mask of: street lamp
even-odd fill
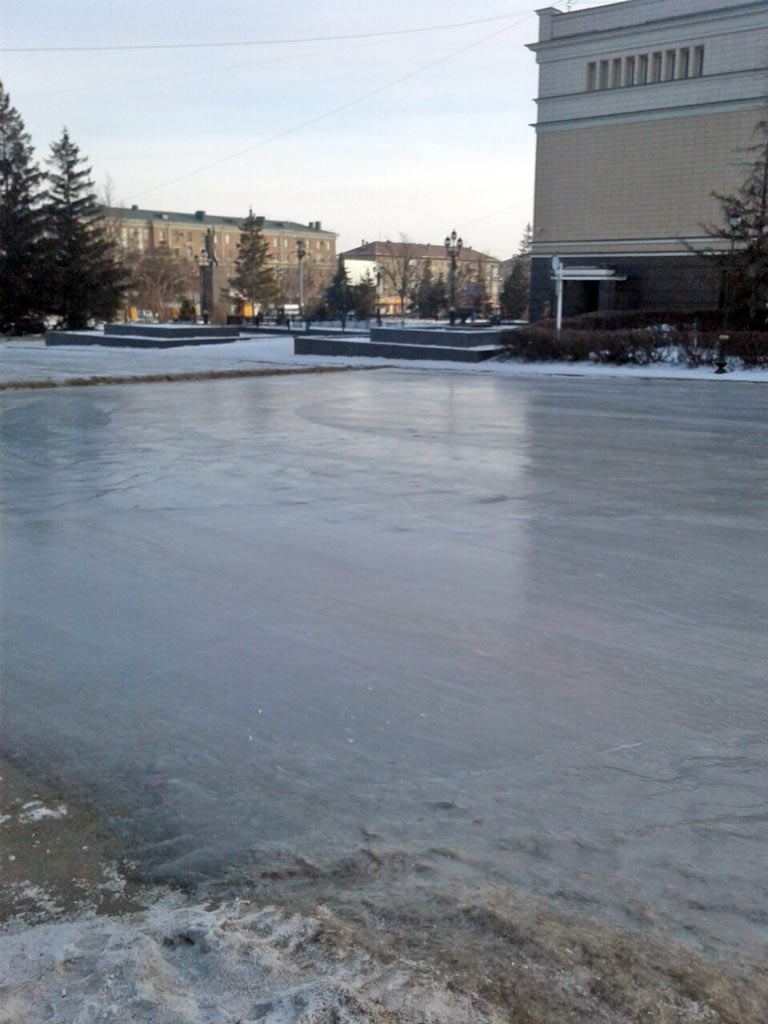
[[[296,254],[298,265],[298,295],[299,315],[303,315],[303,286],[302,261],[307,253],[305,242],[301,239],[296,241]]]
[[[449,236],[446,236],[445,243],[446,254],[450,261],[450,313],[451,323],[455,323],[455,295],[456,273],[456,263],[462,248],[463,242],[454,229]]]
[[[715,373],[720,374],[726,373],[726,366],[725,345],[728,340],[729,319],[731,299],[734,252],[736,233],[741,223],[740,215],[732,214],[728,219],[730,231],[730,245],[724,291],[724,305],[722,323],[722,333],[719,338],[718,353]]]

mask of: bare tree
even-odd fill
[[[385,244],[385,255],[382,261],[382,272],[384,277],[392,286],[399,298],[401,314],[405,314],[407,301],[413,290],[418,284],[421,274],[420,261],[416,255],[416,248],[406,234],[401,234],[399,243],[393,243],[388,240]]]
[[[142,253],[131,254],[128,264],[132,272],[132,293],[135,303],[140,309],[149,310],[162,321],[168,319],[172,308],[181,305],[182,300],[194,290],[197,282],[197,272],[195,267],[182,258],[175,255],[165,246]]]

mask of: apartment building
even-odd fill
[[[443,280],[448,295],[450,290],[451,262],[444,245],[383,241],[369,242],[363,241],[361,245],[341,254],[351,284],[356,284],[367,276],[379,286],[379,305],[382,313],[403,314],[400,292],[404,279],[403,261],[407,261],[410,267],[405,273],[405,281],[410,283],[407,292],[411,293],[423,276],[428,265],[433,281]],[[479,300],[495,309],[498,305],[500,260],[466,246],[458,252],[456,263],[456,308],[473,308]]]
[[[554,302],[553,256],[567,278],[564,295],[565,314],[604,308],[705,308],[717,305],[721,274],[712,262],[695,255],[729,244],[709,237],[706,224],[722,224],[722,208],[712,192],[735,192],[743,180],[756,124],[768,114],[768,3],[764,0],[629,0],[576,12],[550,7],[539,11],[539,41],[531,46],[539,66],[536,174],[531,274],[531,318],[536,318],[551,310]]]
[[[124,249],[139,254],[165,247],[175,255],[194,263],[207,262],[214,256],[216,288],[223,287],[234,272],[242,217],[210,215],[201,210],[191,213],[144,209],[135,205],[130,207],[109,207],[103,213],[115,226],[116,237]],[[281,284],[286,303],[298,300],[298,272],[297,243],[301,243],[304,254],[302,261],[303,284],[307,295],[310,287],[317,289],[324,287],[334,272],[336,253],[336,234],[323,229],[320,221],[303,224],[260,217],[259,222],[274,260],[275,272]]]

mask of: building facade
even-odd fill
[[[722,225],[722,209],[713,193],[735,192],[744,179],[756,125],[768,112],[768,2],[762,0],[627,0],[607,6],[566,13],[551,7],[539,11],[539,41],[531,46],[539,66],[536,173],[531,273],[531,319],[551,313],[554,301],[553,256],[568,275],[564,288],[564,313],[576,313],[599,309],[703,309],[717,306],[721,272],[700,254],[729,244],[709,236],[705,225]]]
[[[445,292],[446,306],[450,305],[452,265],[444,245],[384,241],[364,242],[360,246],[340,254],[352,285],[367,279],[377,285],[378,304],[382,313],[396,315],[410,311],[414,305],[412,298],[427,273],[435,286],[441,281]],[[475,309],[479,313],[497,309],[499,293],[499,262],[496,258],[463,246],[457,255],[454,285],[455,306],[457,310]]]
[[[113,232],[121,248],[128,253],[137,256],[163,248],[175,256],[194,264],[211,266],[208,276],[212,295],[219,295],[234,274],[242,218],[210,215],[201,210],[191,213],[184,213],[142,209],[135,206],[105,208],[104,215],[113,225]],[[299,290],[297,246],[300,242],[304,254],[301,261],[304,297],[321,292],[333,275],[336,257],[336,234],[323,229],[320,221],[303,224],[287,221],[270,220],[260,217],[259,222],[273,258],[275,273],[286,303],[297,303]]]

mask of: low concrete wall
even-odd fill
[[[469,348],[499,344],[502,329],[497,327],[451,327],[447,325],[443,327],[425,328],[395,327],[370,327],[371,341],[382,342],[395,342],[410,345],[414,344],[460,348]]]
[[[454,361],[459,362],[480,362],[492,357],[500,350],[494,346],[480,346],[472,348],[441,346],[436,344],[422,345],[392,342],[370,341],[296,334],[294,338],[294,355],[359,356],[378,358],[387,358]]]
[[[173,339],[206,338],[214,339],[239,337],[240,331],[239,326],[230,326],[195,324],[164,324],[124,323],[107,323],[104,328],[104,335],[124,335]]]
[[[108,347],[152,348],[159,349],[217,344],[229,344],[239,339],[239,332],[232,336],[206,336],[186,337],[177,335],[169,337],[157,336],[136,336],[128,334],[107,334],[100,331],[62,331],[53,330],[45,332],[45,346],[83,346],[90,345]]]

